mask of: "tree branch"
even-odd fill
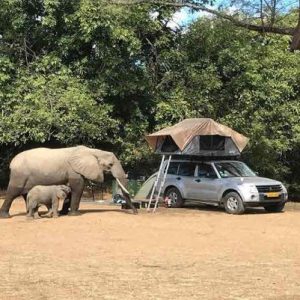
[[[265,25],[252,24],[238,19],[232,16],[217,10],[211,9],[204,6],[205,5],[188,3],[183,1],[172,2],[168,2],[152,0],[112,0],[110,4],[128,5],[145,4],[156,4],[164,6],[169,6],[179,8],[187,7],[198,11],[203,11],[214,15],[218,17],[229,21],[235,25],[250,30],[263,33],[263,32],[279,34],[284,35],[288,35],[293,36],[296,31],[295,28],[284,28]]]
[[[23,47],[25,58],[26,65],[28,68],[29,62],[28,64],[28,59],[27,44],[25,36],[23,39],[23,43],[24,49]]]

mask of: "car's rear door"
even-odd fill
[[[195,177],[196,165],[196,163],[192,162],[180,162],[179,167],[177,175],[175,179],[177,182],[176,186],[179,186],[183,197],[187,199],[191,197],[192,196],[191,194],[193,181]]]
[[[171,185],[175,185],[176,187],[177,176],[180,163],[180,162],[175,161],[171,161],[169,166],[167,175],[164,187],[170,186]]]
[[[218,201],[219,180],[216,173],[214,169],[210,163],[198,163],[197,165],[195,177],[190,185],[191,193],[191,199],[216,202]]]

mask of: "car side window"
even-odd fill
[[[217,176],[212,166],[208,164],[198,164],[198,177],[205,178],[217,178]]]
[[[175,175],[177,175],[179,164],[179,162],[170,162],[169,168],[168,170],[168,174]]]
[[[193,163],[187,162],[182,162],[181,164],[180,162],[179,168],[178,175],[185,176],[194,176],[195,172],[195,167],[197,166]]]

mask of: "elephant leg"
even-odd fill
[[[59,214],[62,215],[67,215],[69,211],[71,200],[71,194],[69,194],[65,199],[63,203],[63,207],[62,208],[60,212],[59,210]]]
[[[52,206],[53,218],[57,218],[58,216],[59,199],[58,197],[54,197],[54,199],[52,199]]]
[[[54,211],[50,210],[45,214],[44,213],[43,217],[49,218],[53,217],[53,212]]]
[[[27,218],[33,218],[33,210],[30,206],[28,209],[27,216],[26,214]]]
[[[43,216],[46,217],[52,217],[53,212],[52,209],[52,202],[51,204],[47,204],[46,206],[48,210],[48,212]]]
[[[35,219],[41,219],[41,217],[38,212],[38,208],[36,208],[34,212],[33,217]]]
[[[34,214],[34,208],[32,204],[32,201],[28,200],[27,211],[27,218],[33,218]]]
[[[80,215],[80,213],[78,211],[81,197],[83,192],[84,186],[84,181],[82,178],[71,181],[70,180],[70,185],[71,191],[72,189],[71,195],[70,212],[67,214],[73,216]]]
[[[23,188],[15,187],[9,185],[7,191],[4,203],[3,203],[1,208],[0,211],[0,218],[8,218],[10,217],[9,212],[9,210],[14,199],[22,194],[23,190]]]

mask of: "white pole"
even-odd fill
[[[150,207],[153,199],[154,193],[158,183],[160,175],[161,176],[162,171],[165,158],[165,155],[163,155],[162,158],[159,170],[157,174],[157,176],[153,186],[150,198],[148,204],[147,210],[148,212],[150,211]]]

